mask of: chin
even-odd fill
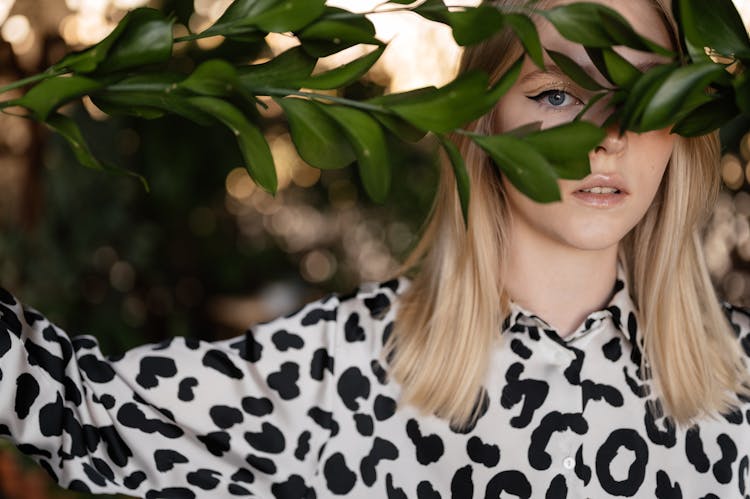
[[[627,233],[627,231],[622,231],[610,226],[611,227],[592,227],[576,230],[572,230],[563,236],[563,244],[579,250],[590,251],[598,251],[607,249],[618,244]]]

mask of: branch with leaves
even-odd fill
[[[68,54],[43,73],[0,88],[0,93],[31,85],[22,97],[0,101],[3,112],[23,107],[21,116],[46,124],[69,142],[79,162],[90,168],[135,174],[104,163],[93,155],[76,123],[59,108],[87,96],[106,114],[155,119],[171,113],[203,125],[223,124],[234,133],[252,179],[271,194],[277,189],[276,168],[263,132],[260,97],[271,97],[286,114],[293,143],[303,159],[318,169],[338,169],[356,162],[363,186],[372,200],[383,202],[392,180],[386,136],[413,142],[434,133],[453,165],[465,217],[470,196],[464,162],[447,133],[463,133],[485,150],[511,182],[535,201],[548,202],[560,199],[557,178],[579,179],[589,173],[588,152],[604,138],[602,128],[581,120],[543,131],[529,127],[500,135],[486,136],[461,129],[490,110],[517,79],[523,60],[519,60],[495,83],[482,72],[470,71],[441,88],[430,87],[359,101],[318,92],[343,88],[361,78],[381,56],[387,45],[376,38],[374,26],[366,15],[324,5],[324,0],[235,0],[215,24],[201,32],[174,39],[171,19],[155,9],[142,8],[129,12],[105,39],[88,49]],[[680,30],[681,56],[639,35],[619,13],[601,4],[575,3],[539,10],[532,2],[520,9],[505,12],[485,2],[475,7],[449,7],[441,0],[390,0],[394,7],[451,27],[454,38],[461,46],[477,44],[508,28],[520,39],[526,54],[538,67],[544,67],[544,51],[531,15],[544,16],[566,39],[582,45],[609,85],[601,85],[565,54],[546,50],[552,61],[581,87],[597,92],[587,106],[609,96],[610,123],[618,123],[622,131],[645,131],[672,127],[673,132],[687,137],[710,133],[742,114],[750,117],[750,39],[731,0],[677,0],[673,3]],[[254,50],[263,45],[267,33],[284,33],[297,38],[300,44],[262,64],[236,64],[220,58],[205,60],[188,73],[176,72],[169,67],[175,44],[219,35]],[[618,45],[667,56],[671,61],[642,72],[612,49]],[[319,59],[360,44],[374,47],[368,54],[317,75],[312,73]]]

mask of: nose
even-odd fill
[[[619,126],[614,125],[607,128],[605,139],[593,150],[592,155],[619,155],[623,153],[627,145],[627,132],[621,135],[620,133]]]

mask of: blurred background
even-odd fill
[[[352,168],[321,173],[305,164],[297,155],[278,110],[271,106],[265,114],[269,142],[279,171],[279,193],[273,198],[255,187],[245,171],[233,139],[222,129],[202,128],[177,118],[149,121],[107,118],[89,102],[70,108],[98,156],[141,173],[150,181],[150,194],[135,180],[89,170],[77,164],[66,143],[33,122],[0,114],[0,283],[72,334],[95,334],[107,355],[178,334],[211,341],[238,335],[250,324],[276,317],[332,291],[351,291],[358,283],[390,277],[415,241],[431,203],[437,178],[436,160],[429,142],[408,148],[397,142],[391,144],[395,182],[389,199],[383,206],[369,203]],[[43,70],[69,50],[98,42],[129,9],[147,4],[175,14],[177,35],[202,30],[221,15],[229,0],[0,0],[0,86]],[[708,265],[721,298],[750,307],[750,122],[744,120],[722,130],[725,153],[721,166],[724,189],[704,237]],[[371,16],[381,38],[392,43],[367,79],[339,93],[356,98],[446,83],[452,78],[459,52],[447,28],[407,14],[383,13]],[[64,491],[51,484],[44,472],[0,440],[0,499],[85,498],[91,496]],[[287,49],[294,40],[279,35],[268,37],[266,47],[254,54],[216,38],[200,40],[200,49],[255,63]],[[372,10],[380,1],[341,0],[328,3],[364,12]],[[323,62],[336,64],[360,55],[356,46]],[[176,53],[188,64],[197,47],[184,44]],[[747,21],[750,17],[750,1],[736,0]]]

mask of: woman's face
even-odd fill
[[[600,250],[616,245],[643,217],[655,197],[673,149],[674,137],[666,129],[639,134],[628,132],[620,137],[615,126],[607,131],[607,136],[597,149],[589,153],[592,174],[581,180],[558,180],[562,201],[545,204],[534,202],[521,193],[503,176],[503,181],[513,218],[513,230],[525,230],[542,237],[545,241],[583,250]],[[546,128],[572,121],[585,105],[593,93],[580,88],[561,72],[548,58],[545,62],[546,70],[542,71],[526,59],[518,81],[499,102],[496,113],[495,131],[504,132],[532,122],[540,122]],[[666,47],[670,47],[670,38],[658,13],[644,0],[596,0],[622,14],[640,34]],[[582,47],[563,38],[548,22],[541,21],[538,32],[545,48],[564,53],[586,69],[593,65]],[[643,70],[654,64],[665,61],[656,55],[618,47],[617,51],[635,65]],[[606,106],[598,105],[586,113],[586,120],[602,123],[607,115]],[[603,84],[607,83],[595,69],[588,72]],[[610,193],[613,187],[619,189],[619,193]],[[554,4],[569,3],[561,1]]]

